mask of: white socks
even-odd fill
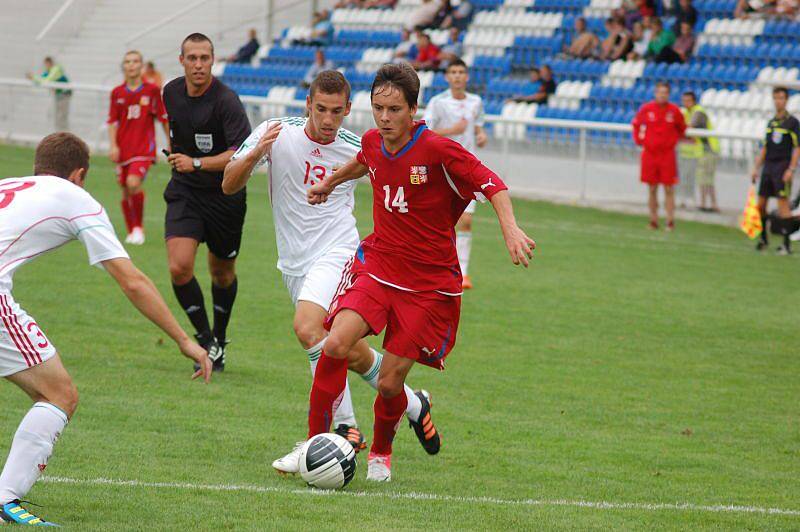
[[[408,385],[404,385],[404,388],[408,403],[406,410],[406,416],[417,423],[421,414],[422,406],[421,400],[416,395]],[[378,385],[378,377],[383,355],[375,350],[371,349],[374,357],[372,366],[368,371],[361,375],[364,380],[377,391]]]
[[[351,427],[357,427],[349,386],[349,381],[347,381],[341,400],[334,412],[334,430],[339,424],[344,424]],[[324,340],[314,346],[306,350],[308,356],[311,369],[312,378],[313,378],[319,358],[320,358],[324,342]]]
[[[461,269],[462,275],[467,275],[471,248],[472,235],[471,231],[460,231],[456,233],[456,246],[458,259]]]
[[[64,412],[50,403],[36,402],[22,420],[14,437],[7,461],[0,476],[0,505],[4,504],[16,499],[22,499],[29,491],[44,470],[53,451],[53,446],[68,422],[68,418]]]

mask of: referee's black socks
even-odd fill
[[[238,278],[234,278],[233,282],[227,287],[223,288],[212,284],[213,315],[214,317],[213,332],[220,345],[224,346],[226,339],[226,333],[232,310],[233,305],[237,294],[238,282]]]
[[[179,303],[186,313],[193,326],[199,335],[210,334],[210,326],[204,303],[204,297],[200,286],[196,278],[192,277],[190,281],[183,285],[178,285],[173,283],[173,290]]]

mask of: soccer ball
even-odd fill
[[[301,478],[311,486],[324,489],[337,489],[342,488],[348,484],[354,476],[356,468],[356,455],[352,446],[345,438],[333,433],[325,433],[314,436],[305,443],[301,451],[299,464]]]

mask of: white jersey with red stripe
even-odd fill
[[[39,364],[54,356],[55,349],[33,319],[14,300],[11,294],[13,274],[22,265],[40,255],[76,239],[81,241],[87,249],[90,264],[101,266],[101,261],[129,257],[118,239],[103,207],[83,189],[64,179],[52,176],[27,177],[0,179],[0,377],[5,377]]]
[[[0,292],[10,293],[12,286],[13,273],[22,265],[40,255],[76,239],[81,241],[87,249],[90,264],[97,265],[102,261],[117,258],[128,258],[127,253],[117,238],[106,211],[87,191],[65,179],[53,175],[0,179]]]

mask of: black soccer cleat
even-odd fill
[[[348,441],[352,445],[355,452],[357,453],[365,448],[366,448],[366,443],[363,435],[357,427],[352,427],[345,424],[341,424],[336,427],[334,432]]]
[[[768,248],[768,243],[762,240],[757,243],[756,248],[755,246],[756,251],[762,251]]]
[[[422,404],[421,414],[419,418],[416,422],[409,419],[409,426],[413,428],[421,444],[426,452],[431,455],[435,455],[439,452],[441,445],[440,436],[431,418],[431,407],[430,394],[424,390],[419,390],[414,393],[420,400]]]
[[[229,343],[227,340],[224,344],[220,344],[215,337],[211,336],[210,333],[202,333],[200,334],[196,334],[195,337],[199,345],[205,349],[208,353],[209,358],[212,362],[214,372],[220,372],[224,371],[225,363],[225,350]],[[194,371],[200,370],[199,364],[194,364]]]

